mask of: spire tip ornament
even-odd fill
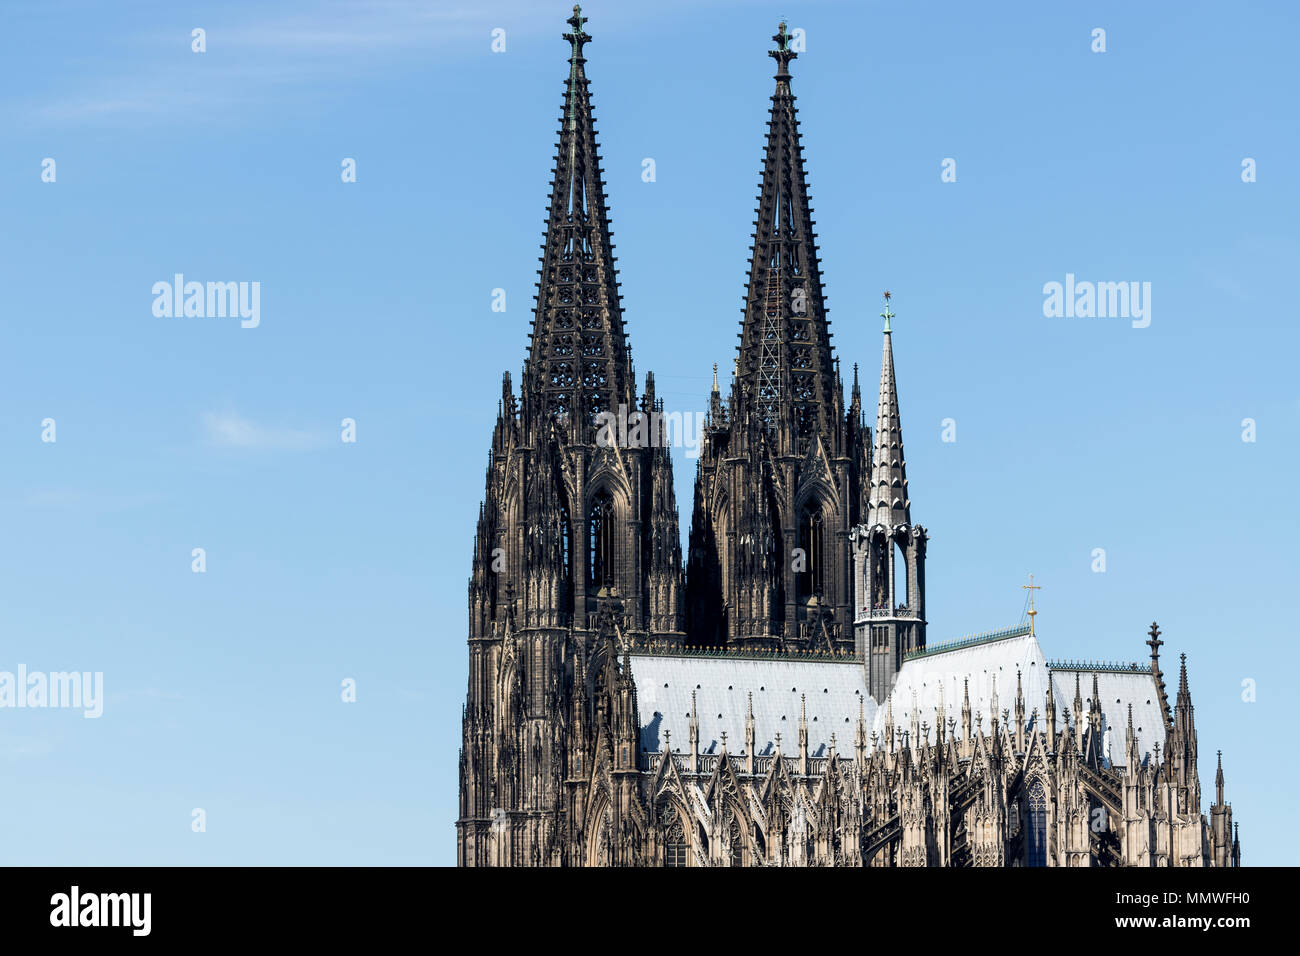
[[[1021,587],[1029,591],[1029,608],[1027,612],[1031,628],[1030,635],[1035,637],[1035,617],[1038,612],[1034,609],[1034,591],[1041,589],[1041,586],[1037,586],[1033,584],[1033,574],[1029,574],[1029,584]]]
[[[771,39],[777,43],[777,49],[768,51],[770,56],[778,61],[778,73],[775,78],[779,80],[788,80],[790,76],[789,71],[789,61],[799,55],[790,48],[790,35],[787,31],[787,24],[783,20],[779,25],[777,33]]]
[[[891,334],[891,320],[895,315],[890,308],[891,292],[887,290],[883,294],[885,302],[885,311],[881,313],[881,317],[885,320],[884,333]]]

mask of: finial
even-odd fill
[[[769,51],[769,55],[778,61],[778,70],[777,79],[788,79],[790,75],[788,67],[790,60],[798,56],[789,46],[790,36],[787,31],[787,25],[783,20],[779,25],[777,33],[772,38],[777,44],[777,49]]]
[[[1034,591],[1042,588],[1033,584],[1033,574],[1029,574],[1029,584],[1021,587],[1029,591],[1029,609],[1027,613],[1029,617],[1031,629],[1031,636],[1035,636],[1035,617],[1037,613],[1034,607]]]
[[[719,390],[717,374],[718,366],[716,362],[713,365],[713,378],[712,389],[715,393]]]
[[[884,331],[887,334],[891,333],[890,321],[895,316],[890,307],[891,292],[887,290],[883,294],[885,302],[885,311],[881,313],[881,317],[885,320]]]
[[[587,20],[582,15],[580,4],[575,4],[573,8],[573,16],[567,21],[574,29],[574,33],[580,35],[584,34],[583,26]]]

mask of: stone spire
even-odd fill
[[[525,397],[532,402],[526,413],[589,421],[596,413],[634,404],[634,382],[621,308],[616,267],[583,50],[590,39],[580,7],[575,6],[565,38],[570,44],[569,70],[556,156],[525,385]]]
[[[889,530],[910,525],[909,499],[901,430],[901,420],[894,366],[890,321],[894,316],[890,308],[891,293],[885,292],[885,311],[881,314],[885,321],[879,399],[868,507],[867,524],[880,525]]]
[[[789,65],[796,55],[784,22],[773,39],[778,47],[768,52],[778,63],[761,179],[740,349],[741,403],[745,413],[763,429],[782,454],[803,454],[803,447],[818,434],[830,446],[842,400],[835,383],[831,346],[799,131]]]
[[[781,23],[770,53],[777,65],[768,121],[735,371],[725,405],[717,391],[709,394],[709,423],[701,444],[690,529],[687,582],[687,626],[692,644],[848,651],[859,643],[854,628],[852,530],[863,522],[870,454],[869,437],[860,410],[847,407],[832,347],[790,72],[794,38]]]

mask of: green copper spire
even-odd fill
[[[886,290],[883,294],[885,302],[885,311],[881,313],[881,317],[885,319],[884,332],[891,333],[890,321],[895,315],[890,308],[891,293]]]

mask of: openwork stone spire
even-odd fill
[[[863,520],[870,440],[859,397],[847,409],[830,341],[789,68],[796,54],[783,23],[769,53],[777,62],[739,350],[727,405],[714,392],[695,485],[688,580],[688,625],[693,643],[849,651],[853,645],[851,529]]]
[[[910,525],[909,501],[901,429],[901,420],[894,367],[890,321],[894,316],[890,308],[890,292],[885,292],[885,311],[881,314],[885,321],[879,400],[867,521],[871,525],[880,525],[889,530]]]
[[[568,75],[535,318],[519,402],[506,375],[487,466],[469,587],[468,682],[462,725],[458,859],[463,865],[556,865],[577,859],[622,866],[636,862],[631,842],[640,732],[629,650],[636,646],[682,643],[684,578],[671,458],[661,430],[649,435],[643,423],[614,441],[601,442],[594,415],[628,405],[627,418],[664,412],[649,374],[637,407],[633,406],[634,377],[623,326],[582,51],[589,37],[577,7],[570,24]],[[590,805],[591,770],[604,753],[617,780],[607,794],[616,812],[600,848],[589,857],[568,808]]]
[[[760,187],[740,349],[741,403],[785,453],[803,453],[814,434],[826,436],[835,426],[834,406],[837,392],[817,254],[789,64],[797,55],[790,47],[790,37],[783,22],[774,38],[778,47],[768,53],[778,62]]]
[[[555,163],[525,386],[527,412],[558,417],[570,416],[588,424],[599,411],[616,411],[620,403],[632,406],[634,384],[620,304],[617,277],[583,49],[590,40],[580,8],[575,6],[565,37],[571,45],[570,64]]]

